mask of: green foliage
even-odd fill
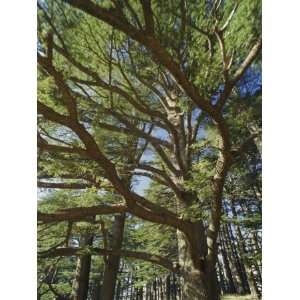
[[[75,98],[78,122],[94,140],[99,149],[111,162],[123,182],[128,186],[133,186],[133,175],[139,160],[162,171],[170,181],[152,179],[144,194],[147,200],[178,215],[181,219],[190,221],[209,220],[213,193],[212,189],[217,160],[220,149],[220,135],[211,117],[205,115],[200,128],[201,134],[196,135],[191,145],[180,145],[179,155],[189,153],[187,170],[176,176],[158,152],[157,142],[171,163],[178,158],[176,139],[191,134],[187,129],[188,118],[193,126],[197,122],[194,117],[200,110],[166,68],[158,60],[149,49],[120,31],[93,17],[60,1],[41,1],[45,11],[38,11],[39,24],[38,31],[39,54],[44,58],[49,54],[49,38],[55,26],[51,66],[61,75],[60,82],[38,65],[38,97],[40,102],[64,116],[70,116],[66,104],[70,95]],[[260,35],[261,19],[261,1],[239,0],[220,1],[218,9],[212,9],[211,1],[163,1],[153,0],[154,32],[158,44],[172,60],[174,66],[182,72],[193,88],[207,102],[216,97],[228,75],[224,71],[224,58],[228,62],[232,57],[232,66],[228,73],[229,77],[234,73]],[[40,179],[53,183],[88,183],[93,187],[82,189],[45,189],[39,194],[38,210],[45,213],[53,213],[61,209],[125,203],[119,189],[114,189],[98,161],[91,159],[90,153],[80,154],[86,150],[86,146],[80,137],[70,129],[39,114],[38,119],[39,132],[44,144],[72,149],[80,148],[82,152],[39,150],[38,169]],[[236,151],[255,128],[260,132],[261,125],[260,94],[242,97],[235,88],[222,112],[226,120],[233,149],[234,164],[225,183],[225,199],[235,197],[248,200],[254,197],[253,188],[261,187],[260,154],[255,143],[250,144],[241,158]],[[176,263],[178,256],[176,229],[142,220],[127,214],[123,242],[124,249],[161,255]],[[110,247],[113,220],[112,216],[95,217],[95,223],[75,222],[69,233],[70,223],[64,222],[38,226],[38,249],[41,253],[73,242],[77,248],[81,236],[87,233],[94,234],[94,246],[104,248],[104,238],[98,223],[104,223]],[[44,280],[51,265],[56,271],[52,284],[59,294],[70,295],[76,257],[58,259],[39,259],[40,291],[44,299],[53,299],[53,294]],[[120,20],[125,17],[128,26],[132,25],[146,34],[143,10],[139,1],[106,1],[92,1],[113,13],[119,10]],[[167,274],[166,270],[151,263],[122,257],[124,272],[119,274],[119,280],[131,273],[139,274],[134,286],[139,287],[161,275]],[[259,213],[255,212],[247,216],[229,217],[224,213],[222,222],[237,225],[251,232],[260,228],[261,218]],[[103,257],[92,256],[91,282],[99,282],[105,267]],[[172,111],[181,115],[183,130],[176,127]],[[237,2],[238,7],[223,34],[220,30],[229,18]],[[217,34],[222,34],[225,46],[222,53]],[[179,195],[184,195],[190,204],[184,205],[178,201]],[[80,255],[93,254],[90,246],[81,250]],[[69,91],[68,98],[62,90],[61,84]],[[178,190],[172,189],[172,181],[176,181]],[[256,254],[249,258],[256,260],[260,254]],[[165,147],[160,139],[171,145]],[[53,24],[48,22],[45,12]],[[157,140],[149,140],[149,135]]]

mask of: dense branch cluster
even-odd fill
[[[259,171],[253,175],[254,170],[260,163],[259,140],[260,136],[259,91],[249,91],[248,100],[244,100],[238,86],[248,72],[258,73],[261,44],[257,22],[246,24],[248,38],[240,36],[241,42],[232,37],[239,23],[244,23],[242,11],[260,9],[246,1],[244,6],[237,1],[215,1],[190,3],[185,1],[111,1],[67,0],[63,1],[39,1],[38,6],[39,27],[38,54],[38,185],[45,193],[39,205],[38,220],[40,227],[52,235],[41,239],[40,260],[78,256],[77,271],[90,274],[92,256],[103,256],[107,269],[110,263],[116,267],[115,282],[121,258],[133,258],[163,267],[183,278],[182,294],[185,299],[218,299],[216,279],[221,280],[222,271],[216,272],[221,243],[225,243],[224,232],[218,239],[224,211],[228,197],[244,197],[252,200],[253,192],[249,197],[249,190],[255,190],[256,207],[260,206]],[[166,246],[165,256],[124,247],[124,233],[130,246],[133,238],[129,233],[126,237],[126,225],[139,230],[149,223],[169,231],[177,243]],[[75,279],[72,292],[74,299],[86,299],[87,292]],[[233,234],[238,242],[246,231],[235,227]],[[137,181],[150,184],[143,192],[135,187]],[[242,173],[251,174],[252,181],[245,183]],[[71,246],[72,241],[82,244],[78,247]],[[52,293],[59,293],[49,284]],[[244,43],[250,48],[245,52]],[[64,241],[58,241],[62,233]]]

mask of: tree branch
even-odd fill
[[[153,35],[154,35],[154,25],[153,12],[151,6],[151,0],[140,0],[140,3],[141,1],[144,17],[145,23],[145,27],[148,34]]]
[[[242,77],[244,73],[251,64],[258,54],[261,49],[262,45],[262,39],[260,38],[254,45],[251,49],[247,56],[240,66],[236,71],[231,81],[235,83],[236,82]]]
[[[59,189],[84,189],[89,188],[93,186],[92,184],[82,183],[62,183],[46,182],[38,181],[37,183],[37,187],[42,188]]]
[[[174,61],[172,57],[161,45],[159,41],[152,36],[148,35],[132,26],[127,20],[117,15],[113,12],[98,5],[89,0],[63,0],[72,6],[77,8],[96,18],[101,20],[107,23],[113,27],[123,32],[133,39],[137,41],[148,48],[156,59],[165,67],[169,70],[176,80],[186,93],[195,103],[197,105],[208,113],[213,117],[215,113],[215,109],[204,97],[199,94],[198,90],[188,79],[178,64]]]
[[[217,104],[217,108],[220,110],[222,109],[233,88],[237,81],[241,79],[247,69],[252,63],[258,54],[261,49],[262,45],[262,42],[261,37],[255,44],[252,48],[247,56],[236,71],[231,79],[227,79],[229,80],[225,83],[224,91],[221,93],[220,98]]]
[[[178,269],[174,266],[172,262],[166,258],[158,255],[135,251],[123,250],[112,250],[97,248],[58,248],[43,254],[40,256],[45,258],[67,256],[80,256],[86,250],[89,254],[93,255],[108,256],[108,255],[121,256],[133,258],[150,262],[161,266],[172,272],[178,273]]]
[[[73,146],[74,147],[67,147],[58,145],[54,145],[50,144],[41,137],[39,133],[37,138],[38,142],[38,147],[43,151],[47,151],[57,153],[66,153],[75,154],[79,155],[84,158],[88,158],[89,157],[85,149]]]
[[[220,31],[223,32],[224,32],[229,25],[234,15],[235,14],[239,4],[238,0],[234,5],[233,9],[232,10],[224,24],[221,28]]]
[[[129,209],[124,205],[97,205],[99,206],[84,207],[80,207],[64,209],[59,210],[54,213],[46,213],[38,212],[37,218],[40,222],[44,224],[63,221],[81,221],[93,216],[100,215],[113,214],[126,212]]]

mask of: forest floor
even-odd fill
[[[237,295],[225,295],[220,299],[225,300],[253,300],[250,295],[243,296]]]

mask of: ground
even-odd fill
[[[251,296],[249,295],[244,296],[236,295],[225,295],[220,299],[225,300],[252,300]]]

